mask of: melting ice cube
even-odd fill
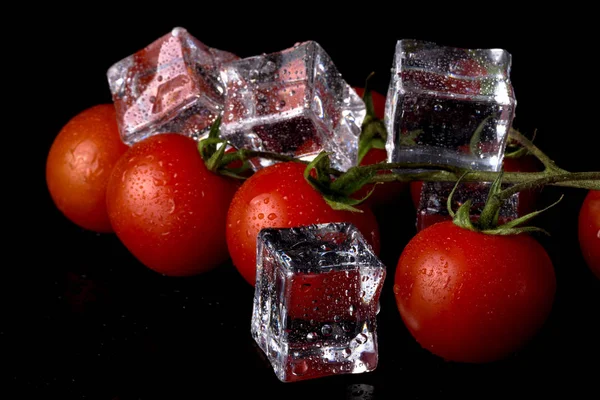
[[[321,46],[312,40],[276,53],[259,55],[231,62],[222,67],[221,76],[226,88],[224,117],[221,127],[221,136],[229,140],[236,148],[249,148],[254,150],[276,152],[311,161],[322,149],[332,153],[330,157],[332,166],[344,171],[357,163],[358,139],[366,112],[365,104],[352,87],[346,83],[330,58]],[[255,170],[274,163],[266,159],[255,159],[252,163]]]
[[[164,132],[174,132],[197,138],[208,132],[210,126],[222,112],[224,88],[220,80],[218,69],[221,64],[239,58],[233,54],[206,46],[187,32],[184,28],[176,27],[169,33],[161,37],[143,49],[125,58],[111,66],[107,72],[109,84],[117,114],[117,119],[122,139],[126,144],[130,145],[153,134]]]
[[[374,254],[371,248],[357,229],[349,223],[329,223],[295,228],[265,228],[259,233],[257,248],[257,274],[251,328],[252,336],[268,358],[278,378],[284,382],[303,380],[337,374],[360,373],[375,370],[378,360],[376,327],[379,298],[386,272],[385,267]]]
[[[412,40],[399,40],[396,47],[391,79],[386,101],[385,123],[389,133],[386,145],[388,161],[443,164],[478,170],[497,171],[501,169],[508,134],[515,114],[516,100],[509,76],[512,59],[511,54],[502,49],[469,49],[441,46],[431,42]]]

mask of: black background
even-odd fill
[[[45,157],[56,134],[72,116],[90,106],[110,101],[106,69],[179,25],[206,44],[244,57],[282,50],[300,41],[315,40],[325,48],[348,83],[361,87],[368,74],[375,71],[374,89],[386,94],[395,43],[402,38],[424,39],[464,48],[504,48],[513,54],[512,79],[518,102],[514,126],[528,135],[537,129],[536,144],[565,169],[576,171],[600,170],[596,147],[597,83],[593,26],[585,21],[590,11],[549,10],[527,17],[509,8],[468,13],[445,9],[434,19],[433,10],[392,10],[371,2],[363,9],[344,8],[331,14],[306,13],[308,5],[298,4],[292,9],[244,9],[224,3],[226,11],[199,9],[193,12],[179,4],[126,11],[113,4],[87,9],[35,9],[38,16],[48,14],[41,23],[19,20],[21,28],[6,35],[6,46],[17,45],[6,63],[13,68],[5,80],[19,107],[10,107],[6,137],[16,141],[3,152],[9,169],[4,193],[6,230],[8,237],[2,323],[0,330],[6,388],[17,388],[12,398],[26,398],[30,393],[57,394],[62,398],[139,399],[237,398],[257,395],[263,399],[288,398],[346,399],[356,384],[379,399],[441,398],[452,394],[482,398],[553,393],[560,389],[583,391],[597,387],[599,349],[600,283],[587,268],[578,249],[576,218],[585,190],[547,187],[542,191],[541,205],[549,204],[565,193],[565,199],[535,222],[552,233],[550,237],[536,236],[547,249],[555,265],[558,286],[555,306],[545,327],[527,347],[505,361],[482,365],[467,365],[445,362],[419,348],[404,327],[395,306],[391,289],[396,259],[414,232],[414,212],[407,196],[398,204],[380,212],[383,240],[382,259],[389,268],[379,316],[380,363],[374,373],[338,376],[291,384],[280,383],[250,337],[250,319],[253,290],[229,263],[203,276],[177,279],[156,275],[137,262],[113,235],[99,235],[74,226],[53,205],[44,182]]]

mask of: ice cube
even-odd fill
[[[222,114],[224,91],[218,71],[221,64],[239,58],[232,53],[208,47],[195,38],[184,28],[176,27],[169,33],[161,37],[143,49],[117,62],[108,69],[107,76],[112,97],[116,110],[118,124],[122,139],[126,144],[130,145],[156,133],[169,132],[180,133],[197,139],[207,132],[217,116]]]
[[[221,70],[221,77],[226,87],[225,107],[221,130],[221,136],[227,139],[237,148],[249,148],[254,150],[276,152],[310,161],[322,150],[331,152],[331,163],[334,168],[344,171],[357,163],[358,139],[366,112],[365,104],[352,87],[347,84],[328,55],[320,45],[313,41],[306,41],[277,53],[259,55],[227,63]],[[260,158],[251,160],[254,170],[273,164],[271,160]]]
[[[385,122],[388,132],[386,147],[389,162],[406,162],[444,164],[476,170],[500,171],[509,130],[515,114],[516,100],[510,78],[512,55],[503,49],[465,49],[438,45],[431,42],[405,39],[397,41],[391,79],[386,100]]]
[[[448,212],[447,205],[447,201],[450,194],[456,183],[454,182],[423,182],[421,190],[419,203],[417,209],[417,213],[416,228],[417,232],[426,228],[434,223],[452,219]],[[491,182],[463,182],[459,184],[452,197],[452,209],[455,213],[463,203],[470,199],[472,200],[471,214],[474,220],[477,220],[484,206],[491,186]],[[519,193],[516,193],[502,204],[499,214],[499,222],[504,223],[514,219],[520,216],[518,211],[519,201]]]
[[[329,223],[295,228],[265,228],[258,234],[257,255],[257,273],[251,327],[252,336],[269,360],[277,377],[284,382],[297,381],[337,374],[361,373],[374,370],[378,362],[378,351],[376,330],[379,299],[386,272],[385,267],[377,257],[356,227],[348,223]]]

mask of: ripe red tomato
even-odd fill
[[[596,190],[590,190],[586,196],[580,208],[578,223],[578,236],[581,249],[584,259],[591,270],[600,280],[600,191]]]
[[[187,276],[202,273],[227,261],[228,255],[225,239],[225,218],[230,201],[239,185],[238,181],[214,174],[207,169],[198,151],[195,140],[180,134],[166,133],[152,136],[133,145],[116,164],[107,186],[107,206],[109,218],[117,236],[133,255],[149,268],[164,275],[175,276]]]
[[[363,213],[333,210],[322,197],[305,179],[303,175],[306,165],[294,162],[280,162],[260,170],[245,181],[233,197],[227,216],[226,229],[227,244],[233,264],[248,283],[255,285],[257,235],[261,229],[269,227],[292,227],[331,222],[349,222],[354,224],[363,234],[377,255],[380,249],[379,230],[376,218],[369,208],[363,207]]]
[[[529,235],[525,234],[503,236],[499,235],[489,235],[460,228],[451,221],[444,221],[420,231],[405,247],[399,259],[395,273],[394,292],[399,312],[407,328],[420,345],[432,353],[449,361],[479,363],[496,361],[508,357],[531,340],[542,327],[551,311],[556,291],[556,278],[552,262],[542,245]]]
[[[106,209],[106,188],[113,166],[128,147],[122,142],[119,134],[114,106],[110,104],[101,104],[89,108],[76,115],[63,126],[51,145],[46,162],[46,181],[49,192],[57,208],[72,222],[88,230],[104,233],[112,232]]]

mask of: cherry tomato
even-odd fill
[[[556,288],[556,278],[552,262],[543,246],[528,234],[510,235],[489,235],[460,228],[451,221],[445,221],[430,226],[416,234],[405,247],[398,261],[395,273],[394,292],[399,312],[407,328],[420,345],[432,353],[449,361],[480,363],[496,361],[507,357],[525,346],[539,331],[549,316],[554,300]]]
[[[89,108],[76,115],[63,126],[51,145],[46,162],[46,181],[49,192],[57,208],[73,223],[88,230],[109,234],[112,230],[106,209],[106,188],[113,166],[128,147],[122,142],[119,134],[114,106],[110,104],[101,104]]]
[[[587,264],[593,273],[600,279],[600,191],[596,190],[590,190],[586,196],[580,208],[578,223],[578,238],[583,256]]]
[[[303,175],[306,165],[294,162],[280,162],[260,170],[245,181],[233,197],[227,216],[226,231],[228,249],[233,263],[245,280],[252,285],[255,285],[257,235],[261,229],[268,227],[292,227],[331,222],[349,222],[354,224],[363,234],[377,255],[380,249],[379,228],[375,216],[368,207],[363,207],[363,213],[333,210],[322,197],[305,179]]]
[[[152,136],[133,145],[116,164],[107,186],[107,204],[109,218],[117,236],[133,255],[147,267],[162,274],[172,276],[186,276],[198,274],[212,269],[228,260],[228,255],[225,237],[225,218],[230,201],[239,186],[238,181],[214,174],[207,169],[197,149],[197,143],[191,138],[175,133],[166,133]]]

